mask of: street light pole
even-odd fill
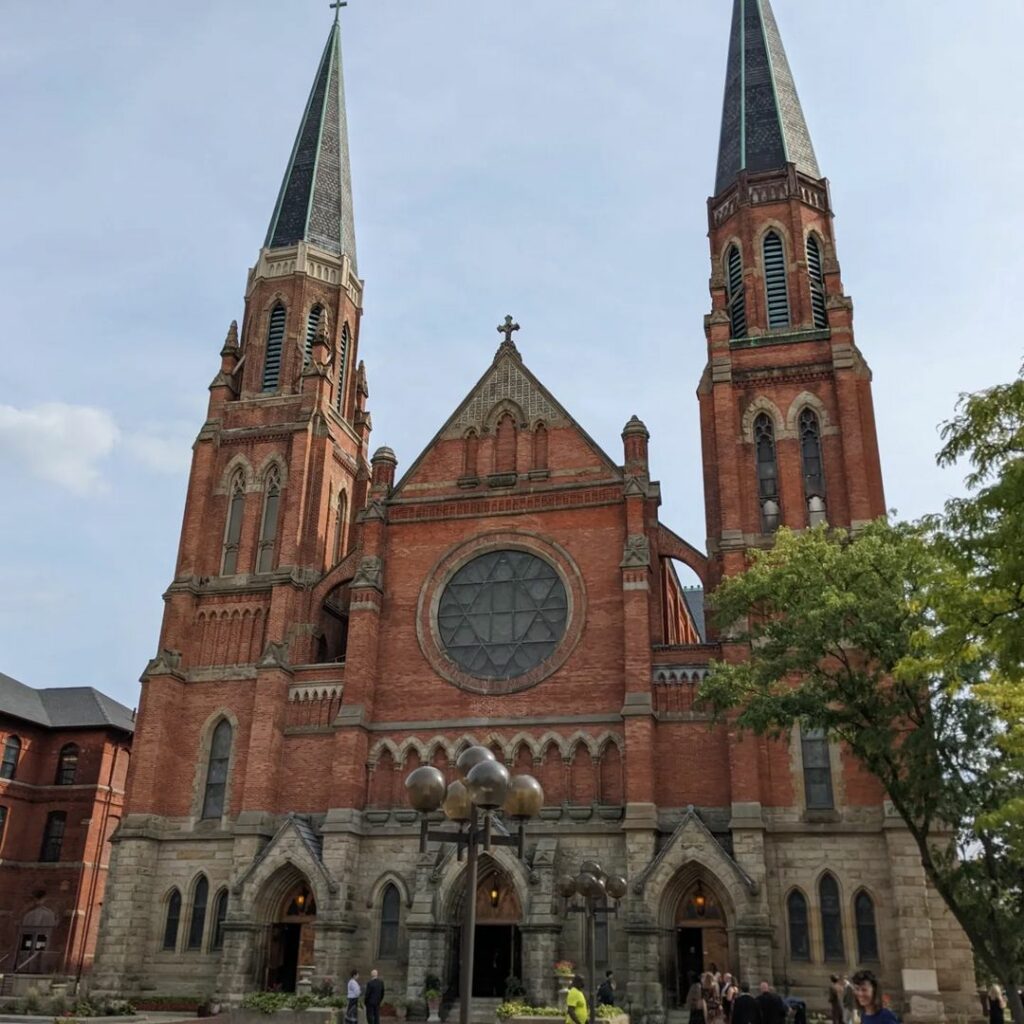
[[[448,785],[439,769],[425,765],[411,772],[405,783],[411,806],[421,814],[420,853],[426,852],[428,841],[456,845],[460,861],[464,848],[467,856],[462,937],[460,953],[460,1024],[470,1024],[474,954],[479,854],[481,847],[488,852],[494,845],[515,847],[520,858],[525,855],[525,823],[539,813],[544,797],[540,783],[530,775],[510,776],[504,765],[499,764],[490,748],[475,746],[463,751],[457,762],[458,771],[465,781],[457,780]],[[493,835],[492,830],[493,815],[499,809],[518,826],[515,835]],[[458,824],[458,831],[430,830],[428,817],[441,808],[449,820]]]

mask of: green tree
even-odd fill
[[[740,727],[775,736],[786,736],[794,723],[825,730],[848,747],[881,782],[916,843],[927,876],[967,934],[982,962],[1006,987],[1015,1024],[1024,1024],[1019,990],[1024,951],[1024,861],[1006,810],[1024,787],[1024,765],[1004,741],[1009,730],[1002,704],[997,699],[1000,653],[987,643],[974,618],[979,600],[972,561],[937,521],[909,524],[877,521],[852,536],[823,526],[797,534],[782,529],[773,548],[752,552],[749,570],[722,583],[713,595],[715,614],[729,644],[743,645],[745,660],[718,663],[700,693],[720,715],[734,715]]]

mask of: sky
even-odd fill
[[[0,0],[0,225],[0,290],[4,335],[0,375],[0,671],[34,686],[92,685],[135,707],[139,675],[156,650],[164,590],[172,576],[191,454],[228,324],[241,316],[245,274],[257,257],[331,18],[326,0],[181,0],[169,3]],[[621,427],[636,412],[650,428],[652,472],[663,484],[662,520],[705,548],[696,387],[706,358],[703,317],[709,310],[706,200],[713,186],[731,6],[724,0],[352,0],[342,16],[359,269],[367,284],[359,352],[368,367],[374,446],[388,444],[407,468],[490,362],[507,312],[523,326],[515,339],[525,362],[607,452],[621,461]],[[963,471],[937,469],[938,431],[961,393],[1011,379],[1024,356],[1019,320],[1024,212],[1024,116],[1018,78],[1024,9],[1019,0],[773,0],[823,174],[830,178],[844,285],[855,304],[856,338],[872,369],[887,502],[906,518],[933,511],[962,489]]]

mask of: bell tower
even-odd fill
[[[315,661],[317,636],[313,630],[283,626],[309,619],[301,591],[342,559],[350,546],[353,511],[363,506],[369,475],[367,448],[370,424],[365,373],[358,354],[363,285],[357,271],[339,22],[335,20],[320,58],[263,245],[248,276],[241,330],[233,321],[221,351],[221,368],[211,384],[207,418],[195,442],[175,577],[167,593],[160,648],[179,654],[181,670],[255,663],[271,644],[284,645],[292,662]]]
[[[734,0],[715,194],[708,200],[712,311],[704,320],[709,358],[699,385],[708,540],[713,582],[744,567],[747,548],[769,545],[779,525],[799,529],[822,522],[854,528],[886,512],[871,395],[871,373],[853,337],[853,303],[844,292],[837,255],[829,186],[819,167],[770,0]]]

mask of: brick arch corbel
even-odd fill
[[[776,440],[791,436],[786,426],[786,421],[777,405],[764,395],[759,395],[752,399],[744,411],[741,423],[741,441],[748,444],[754,444],[753,425],[758,415],[765,413],[772,419]]]
[[[527,425],[527,419],[523,408],[511,398],[503,398],[494,404],[483,419],[483,428],[484,432],[493,434],[498,422],[504,414],[509,413],[514,417],[517,430],[525,429]]]
[[[400,760],[396,761],[397,764],[403,765],[411,750],[415,750],[419,757],[421,765],[428,764],[426,750],[428,749],[426,744],[416,737],[407,737],[401,744],[399,748]]]
[[[382,755],[385,751],[389,752],[396,766],[400,766],[402,762],[402,755],[398,746],[389,738],[385,738],[378,741],[371,749],[367,757],[367,765],[371,770],[375,770]]]
[[[535,761],[542,755],[535,738],[524,732],[518,732],[508,741],[509,756],[514,764],[521,747],[526,746]]]
[[[659,523],[657,539],[658,553],[659,558],[673,558],[688,566],[697,576],[706,588],[708,584],[708,558],[691,544],[680,537],[665,525]]]
[[[276,465],[279,475],[279,485],[282,489],[287,486],[288,478],[288,469],[284,458],[279,452],[272,452],[266,456],[255,475],[256,489],[264,490],[266,479],[272,468]]]
[[[593,737],[581,731],[577,731],[569,737],[566,743],[567,756],[570,760],[575,757],[578,747],[582,745],[589,753],[591,757],[596,759],[599,755],[599,747]]]
[[[413,903],[412,888],[403,876],[392,870],[387,870],[377,878],[371,887],[365,902],[366,909],[371,909],[379,904],[382,898],[384,890],[389,883],[395,885],[399,892],[402,903],[406,909],[411,909]]]
[[[214,493],[223,494],[229,493],[232,481],[240,468],[243,474],[244,491],[249,492],[255,489],[256,474],[247,457],[240,453],[236,453],[227,463],[222,471],[220,479]]]
[[[790,405],[786,415],[785,428],[788,435],[794,437],[798,437],[798,424],[800,413],[806,408],[810,408],[818,417],[820,431],[822,436],[838,433],[837,428],[831,424],[827,409],[822,401],[817,395],[805,390],[799,393]]]
[[[538,756],[544,757],[549,746],[554,743],[560,754],[563,759],[567,759],[570,755],[569,748],[563,736],[554,732],[550,731],[541,736],[537,741],[537,746]]]
[[[621,756],[624,754],[624,744],[621,736],[607,729],[605,732],[599,734],[594,741],[598,757],[603,757],[609,746],[615,746],[618,750]]]

